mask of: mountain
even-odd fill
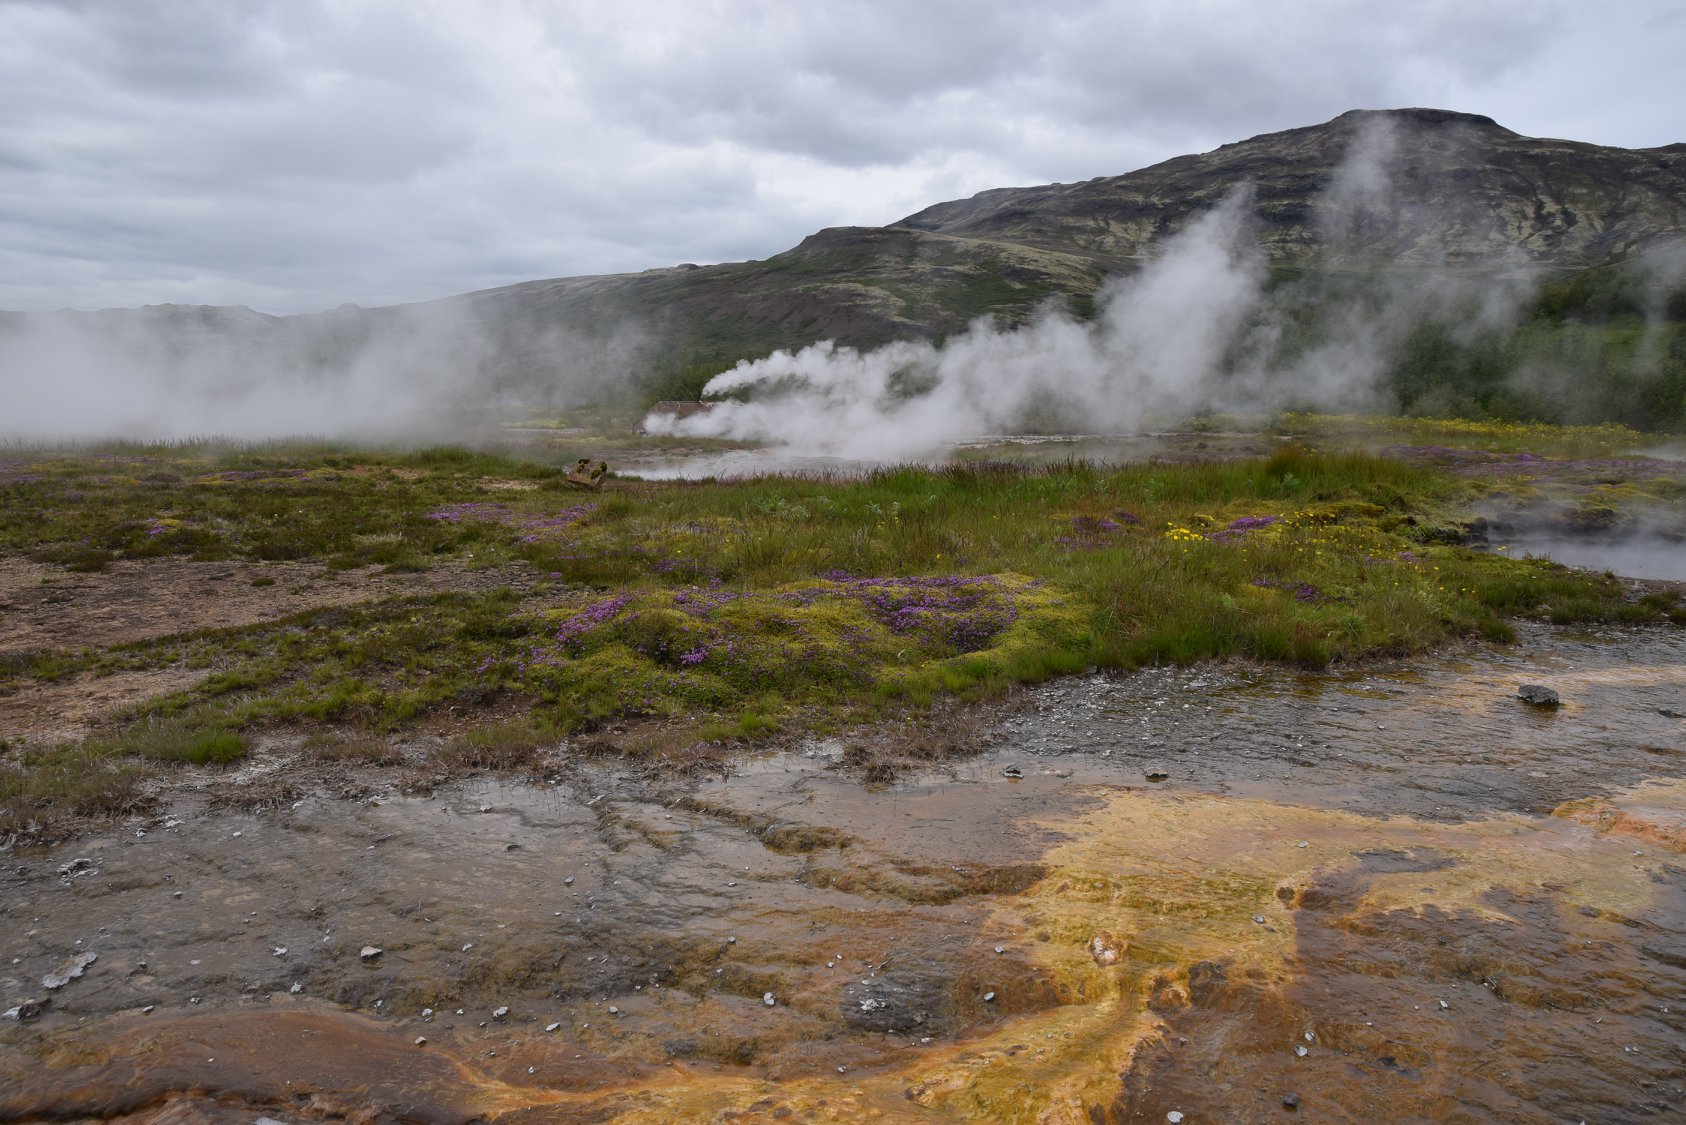
[[[669,353],[665,381],[690,382],[741,359],[826,339],[863,347],[900,338],[945,338],[982,314],[1022,323],[1051,298],[1086,316],[1100,285],[1136,270],[1166,241],[1240,185],[1250,185],[1253,227],[1270,266],[1280,272],[1525,272],[1565,286],[1585,272],[1639,259],[1656,248],[1686,244],[1686,143],[1639,151],[1521,136],[1482,116],[1429,109],[1348,112],[1325,124],[1264,135],[1122,175],[1069,184],[988,190],[968,199],[937,204],[888,226],[828,228],[766,261],[669,268],[631,275],[522,283],[457,298],[489,321],[564,323],[582,330],[618,319],[651,326]]]
[[[1671,246],[1686,263],[1686,143],[1639,151],[1520,136],[1484,116],[1429,109],[1348,112],[1324,124],[1267,134],[1129,173],[1076,183],[997,189],[930,207],[887,226],[829,228],[766,260],[703,266],[683,265],[631,274],[530,281],[413,306],[275,318],[245,310],[160,308],[57,315],[126,332],[143,322],[158,331],[169,354],[210,347],[223,357],[280,350],[296,365],[323,367],[403,326],[442,319],[474,327],[479,340],[473,361],[506,388],[585,380],[596,392],[625,382],[641,398],[693,396],[708,376],[738,361],[826,339],[863,347],[906,338],[943,339],[983,314],[1017,325],[1051,302],[1082,318],[1092,314],[1102,285],[1140,269],[1175,235],[1241,188],[1254,236],[1272,279],[1390,275],[1529,276],[1547,293],[1537,311],[1573,320],[1590,309],[1643,311],[1645,281],[1623,280],[1622,265],[1651,260]],[[21,324],[17,314],[0,314],[0,334]]]

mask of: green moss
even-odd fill
[[[134,475],[113,476],[108,463],[61,454],[31,462],[32,483],[4,485],[0,547],[68,561],[80,551],[196,555],[225,550],[250,559],[279,551],[339,566],[531,565],[521,588],[405,597],[104,649],[26,653],[0,662],[0,682],[176,667],[202,671],[199,683],[136,711],[124,736],[95,750],[119,758],[217,763],[245,752],[240,732],[271,721],[397,731],[442,711],[463,714],[491,704],[529,714],[547,738],[648,717],[716,739],[750,738],[1101,667],[1236,657],[1318,666],[1334,659],[1411,653],[1452,636],[1504,637],[1518,613],[1568,620],[1654,620],[1686,616],[1676,598],[1627,599],[1621,584],[1592,574],[1466,551],[1423,530],[1456,526],[1475,486],[1425,467],[1361,453],[1320,453],[1302,443],[1267,458],[1198,465],[894,468],[847,480],[786,479],[616,487],[588,497],[552,491],[557,470],[453,448],[410,453],[282,446],[219,450],[198,446],[134,451]],[[1283,420],[1315,444],[1416,443],[1523,449],[1535,441],[1602,455],[1637,436],[1611,427],[1564,432],[1517,424],[1302,418]],[[1578,494],[1599,518],[1667,498],[1667,488],[1645,483]],[[462,762],[503,761],[502,748],[470,741],[458,748]],[[540,489],[487,493],[480,480],[533,480]]]

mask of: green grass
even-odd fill
[[[1088,669],[1237,657],[1307,666],[1417,652],[1455,637],[1507,638],[1518,614],[1571,622],[1676,619],[1686,613],[1670,594],[1633,600],[1615,579],[1451,546],[1458,516],[1485,486],[1391,457],[1290,448],[1268,458],[1186,465],[892,468],[858,478],[651,484],[615,481],[589,497],[560,485],[562,468],[450,447],[408,453],[295,444],[231,448],[186,444],[63,453],[18,450],[0,466],[0,549],[73,564],[78,552],[101,550],[116,560],[292,558],[341,568],[455,569],[465,588],[296,613],[259,624],[97,649],[19,653],[0,663],[0,690],[25,681],[177,666],[203,673],[193,687],[138,707],[112,735],[28,759],[1,751],[5,827],[27,824],[58,785],[70,807],[99,807],[64,762],[93,760],[118,792],[134,781],[112,763],[224,763],[243,756],[253,733],[284,723],[363,747],[442,715],[499,714],[497,724],[453,738],[434,758],[450,768],[522,768],[542,746],[611,726],[690,730],[698,738],[732,741],[886,715],[948,697],[969,698]],[[1326,446],[1445,443],[1608,456],[1644,438],[1609,426],[1575,432],[1479,423],[1291,418],[1283,424]],[[527,575],[521,590],[465,580],[487,566]],[[1619,508],[1629,495],[1613,485],[1592,499]],[[357,748],[316,757],[385,760]],[[513,479],[538,486],[521,491],[485,486]]]

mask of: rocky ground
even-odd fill
[[[207,787],[172,787],[154,813],[50,847],[11,849],[0,890],[0,1043],[0,1119],[165,1121],[770,1120],[1288,1120],[1618,1120],[1681,1112],[1686,1020],[1686,782],[1686,643],[1678,629],[1573,633],[1531,626],[1516,648],[1473,648],[1441,660],[1311,675],[1233,666],[1064,679],[959,726],[944,762],[889,758],[867,786],[859,773],[871,731],[816,741],[691,777],[655,774],[628,760],[559,753],[520,773],[480,773],[416,794],[403,763],[311,765],[285,744],[269,745]],[[352,596],[326,577],[299,574],[253,592],[264,597]],[[1516,698],[1526,682],[1551,685],[1562,704],[1538,708]],[[231,799],[284,778],[285,802]]]

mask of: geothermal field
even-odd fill
[[[483,432],[476,444],[417,448],[305,442],[15,446],[1,465],[0,662],[0,929],[0,1118],[24,1121],[1003,1121],[1636,1119],[1679,1111],[1686,1010],[1686,806],[1685,461],[1635,431],[1300,415],[1216,420],[1133,436],[1059,436],[969,443],[939,463],[796,465],[797,452],[532,421]],[[587,489],[567,473],[594,452],[619,470]],[[1543,557],[1565,543],[1582,553],[1573,570]],[[696,479],[732,463],[763,475]]]
[[[1681,4],[1047,4],[294,0],[253,4],[0,2],[0,1067],[0,1121],[31,1125],[762,1125],[766,1123],[1619,1125],[1686,1120],[1686,161]]]

